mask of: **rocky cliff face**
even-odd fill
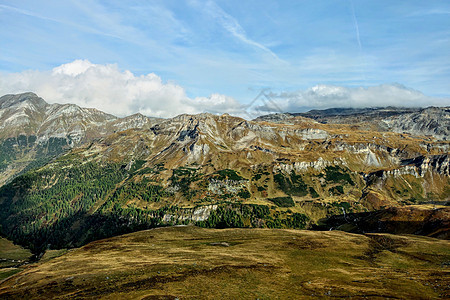
[[[445,107],[441,108],[435,107],[430,107],[416,112],[395,116],[388,118],[382,120],[390,130],[401,133],[406,132],[412,135],[423,135],[432,137],[438,140],[442,140],[446,141],[450,139],[450,107]]]
[[[362,129],[378,131],[391,131],[399,133],[405,133],[417,136],[426,136],[441,140],[448,141],[450,134],[450,107],[430,107],[422,109],[418,108],[403,108],[387,107],[385,108],[366,108],[362,109],[344,108],[337,108],[322,110],[314,110],[304,113],[293,113],[275,114],[258,117],[255,121],[264,121],[282,123],[295,124],[299,119],[310,118],[324,124],[352,124]]]

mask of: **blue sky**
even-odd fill
[[[427,97],[438,98],[429,103],[449,105],[450,89],[450,1],[272,1],[266,0],[188,1],[174,0],[152,1],[0,1],[0,38],[2,46],[0,52],[1,92],[18,89],[17,81],[12,88],[6,81],[11,81],[11,74],[22,74],[28,70],[45,72],[77,60],[86,60],[95,65],[115,65],[119,72],[129,71],[136,77],[154,73],[165,83],[182,87],[185,97],[192,99],[218,94],[233,98],[241,104],[250,103],[262,88],[268,88],[275,93],[303,93],[316,85],[354,88],[396,84],[422,92],[425,96],[422,105],[428,104]]]

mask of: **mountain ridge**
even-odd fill
[[[73,104],[49,104],[32,92],[15,95],[7,95],[0,97],[0,142],[4,141],[0,146],[4,152],[3,163],[0,156],[0,185],[6,182],[27,168],[30,162],[41,160],[45,163],[50,159],[84,143],[88,143],[103,136],[106,136],[114,132],[137,127],[147,126],[158,119],[137,114],[121,118],[108,114],[94,108],[83,108]],[[8,154],[13,146],[19,150],[14,153]]]
[[[325,218],[344,213],[358,213],[408,205],[447,205],[450,199],[449,152],[450,142],[425,135],[398,133],[378,128],[375,123],[361,122],[323,123],[302,116],[290,117],[287,121],[279,122],[266,119],[248,120],[228,115],[215,115],[206,113],[194,115],[183,114],[169,119],[154,119],[138,114],[116,120],[101,114],[105,123],[97,124],[90,114],[75,106],[66,105],[68,121],[59,115],[49,123],[64,129],[62,134],[56,129],[49,130],[46,144],[35,142],[43,136],[23,135],[1,139],[3,166],[1,180],[10,182],[0,188],[0,225],[5,236],[32,249],[37,255],[47,247],[60,248],[79,246],[93,240],[136,230],[170,225],[193,224],[203,227],[219,227],[309,228]],[[83,124],[81,139],[70,139],[70,124]]]
[[[437,107],[432,106],[424,108],[390,107],[372,108],[333,108],[321,110],[313,110],[303,113],[283,113],[264,115],[254,119],[257,121],[266,121],[282,123],[295,123],[298,118],[309,118],[324,124],[351,124],[360,123],[365,124],[367,129],[379,131],[393,131],[399,133],[406,133],[414,135],[430,136],[439,140],[448,140],[450,135],[450,107]]]

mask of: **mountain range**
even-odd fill
[[[97,239],[148,228],[180,224],[194,224],[202,227],[339,228],[354,231],[389,231],[396,222],[401,222],[408,232],[444,238],[449,238],[450,162],[449,152],[450,107],[402,108],[332,109],[302,113],[284,113],[262,116],[250,121],[235,116],[211,114],[181,115],[168,119],[152,118],[137,114],[121,118],[90,108],[84,108],[71,104],[49,104],[33,93],[0,97],[0,234],[29,248],[39,257],[46,249],[76,247]],[[376,227],[377,221],[388,225]]]

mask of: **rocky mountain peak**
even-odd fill
[[[28,103],[36,107],[42,108],[49,104],[45,101],[34,93],[30,92],[26,92],[28,93],[16,94],[10,94],[0,97],[0,109],[4,109],[12,107],[17,106],[23,105],[24,103]]]

